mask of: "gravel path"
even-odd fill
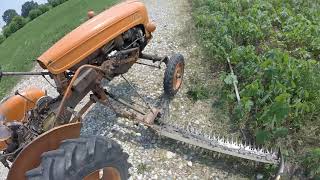
[[[82,135],[101,135],[112,138],[121,144],[125,151],[130,155],[129,160],[134,166],[130,169],[131,179],[246,179],[246,169],[239,167],[239,165],[223,158],[213,157],[212,154],[205,154],[169,139],[159,137],[152,131],[143,126],[134,124],[135,123],[122,118],[117,118],[111,110],[98,104],[97,104],[85,115],[85,122],[82,131]],[[193,102],[188,99],[186,94],[192,78],[196,76],[202,78],[206,83],[207,73],[206,67],[201,66],[200,60],[204,57],[199,56],[198,50],[195,42],[194,33],[190,14],[191,10],[187,0],[145,0],[151,18],[157,25],[157,29],[154,38],[144,51],[151,54],[166,55],[170,55],[175,52],[179,52],[184,55],[186,60],[185,81],[182,88],[170,105],[170,121],[183,124],[191,122],[197,127],[208,131],[208,129],[218,131],[223,134],[230,133],[225,130],[230,128],[224,122],[228,120],[224,114],[213,108],[210,102],[203,101]],[[154,104],[158,102],[162,92],[162,83],[164,71],[138,65],[134,65],[126,75],[124,76],[132,82],[142,96],[146,98],[149,103]],[[117,78],[111,82],[106,84],[106,88],[112,92],[120,96],[125,96],[129,99],[137,101],[137,97],[124,80]],[[48,84],[43,78],[33,77],[23,81],[14,89],[23,89],[28,85],[32,84],[39,87],[46,87],[50,95],[56,95],[55,91]],[[5,179],[6,169],[0,166],[0,179]],[[40,67],[36,67],[33,71],[39,71]]]

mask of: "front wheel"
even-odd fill
[[[68,180],[91,179],[125,180],[129,178],[128,168],[132,165],[127,162],[128,154],[123,151],[119,144],[112,140],[97,136],[87,137],[62,141],[59,149],[43,153],[41,157],[41,164],[36,168],[27,172],[26,175],[27,179],[36,180],[60,180],[64,179]]]
[[[180,88],[182,84],[183,79],[185,62],[184,61],[184,57],[180,54],[174,54],[168,61],[164,76],[164,83],[163,81],[164,90],[165,94],[169,96],[170,97],[174,96],[178,91]]]

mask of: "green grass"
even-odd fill
[[[69,32],[82,23],[87,20],[87,11],[92,9],[96,12],[100,12],[105,8],[114,4],[119,0],[69,0],[35,19],[27,24],[3,42],[0,46],[0,65],[2,71],[27,71],[31,70],[35,63],[34,61],[53,44],[67,33]],[[0,83],[0,98],[6,95],[7,92],[14,87],[18,80],[17,78],[9,77],[4,77]]]

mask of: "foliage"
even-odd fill
[[[203,83],[200,81],[199,80],[200,78],[196,75],[191,77],[190,78],[190,85],[189,89],[187,93],[188,97],[194,101],[203,100],[207,99],[213,96],[214,92],[213,91],[211,87],[210,89],[210,84],[207,83],[209,82]]]
[[[2,16],[4,23],[5,21],[7,25],[10,23],[15,16],[18,16],[18,13],[13,9],[9,9],[5,11]]]
[[[236,77],[228,75],[223,76],[231,108],[237,123],[241,128],[246,127],[256,139],[257,143],[262,144],[274,142],[287,143],[286,139],[299,133],[308,124],[320,121],[320,62],[320,1],[304,0],[286,0],[282,1],[274,0],[192,0],[194,20],[202,43],[207,55],[213,59],[212,63],[226,64],[226,59],[230,58]],[[241,104],[236,103],[232,85],[233,79],[237,79],[241,98]]]
[[[29,15],[30,20],[32,20],[36,18],[42,14],[42,12],[39,8],[35,8],[37,9],[34,9],[30,11],[28,17]]]
[[[316,179],[320,179],[320,164],[319,166],[320,158],[320,148],[316,148],[314,149],[309,151],[306,155],[304,162],[303,162],[307,168],[308,173],[312,178]]]
[[[38,6],[38,8],[42,13],[42,14],[50,10],[51,6],[50,4],[42,4]]]
[[[92,8],[96,12],[102,11],[104,7],[110,6],[117,2],[116,0],[97,0],[93,1],[89,0],[70,0],[52,9],[46,13],[31,21],[18,31],[5,40],[0,46],[0,65],[3,71],[29,71],[34,65],[34,60],[45,51],[54,43],[87,19],[87,10]],[[3,97],[14,86],[17,81],[17,78],[2,78],[0,85],[0,97]]]
[[[29,1],[25,2],[22,6],[21,11],[21,16],[26,18],[29,14],[30,11],[37,8],[38,7],[38,3],[33,1]]]
[[[198,86],[192,86],[187,93],[190,98],[194,101],[208,99],[210,96],[210,89],[207,89],[209,88],[202,85]]]
[[[68,0],[48,0],[48,3],[54,7],[55,7],[67,1]]]
[[[6,37],[8,37],[12,34],[19,30],[20,29],[26,24],[26,20],[23,17],[19,16],[15,16],[12,20],[10,24],[5,27],[3,31],[3,35]]]
[[[4,35],[0,34],[0,45],[5,39]]]

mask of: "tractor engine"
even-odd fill
[[[89,64],[93,65],[100,66],[107,72],[108,76],[107,78],[111,79],[116,76],[127,72],[138,58],[140,52],[144,49],[147,44],[147,40],[144,34],[143,28],[139,26],[132,28],[125,32],[90,55],[82,61],[70,69],[73,72],[77,70],[80,67],[85,64]]]
[[[8,154],[12,153],[12,155],[7,158],[9,161],[13,161],[15,157],[24,146],[25,145],[33,140],[38,134],[34,132],[27,126],[22,123],[18,122],[11,122],[6,125],[10,130],[11,131],[11,135],[10,140],[6,141],[7,145],[7,146],[4,152],[6,154]]]
[[[4,156],[0,160],[6,167],[6,160],[13,161],[14,159],[25,146],[38,136],[47,130],[48,130],[54,126],[54,123],[51,121],[53,116],[52,110],[54,109],[55,103],[57,100],[45,95],[45,92],[39,89],[30,89],[22,93],[16,92],[16,95],[8,98],[0,104],[0,110],[0,137],[0,151],[3,151]],[[17,113],[16,109],[23,110],[18,112]]]

